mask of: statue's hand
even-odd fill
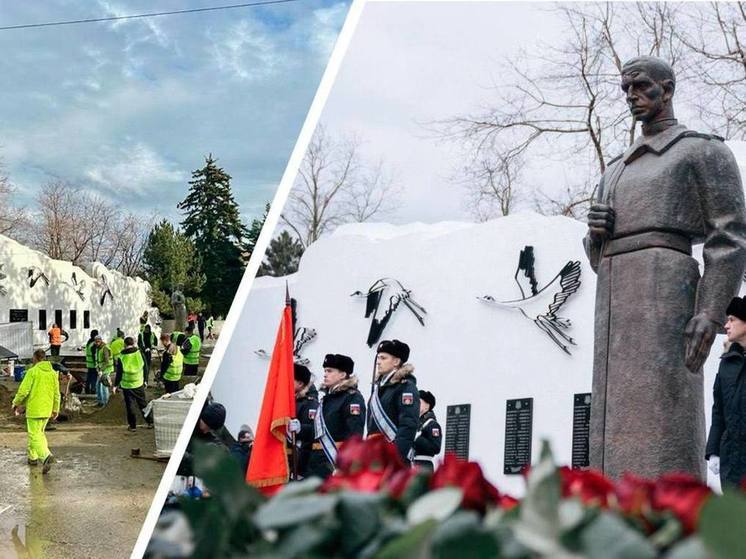
[[[688,323],[685,329],[684,335],[685,341],[685,366],[692,372],[698,372],[703,365],[708,355],[716,334],[717,329],[717,325],[704,315],[698,314],[693,317]]]
[[[611,206],[604,204],[592,204],[588,216],[588,224],[590,236],[594,240],[602,241],[611,237],[614,228],[615,216],[614,210]]]

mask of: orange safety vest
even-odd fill
[[[61,345],[62,341],[61,328],[52,328],[49,330],[50,342],[51,345]]]

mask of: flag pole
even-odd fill
[[[291,435],[291,439],[292,479],[298,480],[298,450],[296,444],[296,434],[294,431]],[[286,279],[286,297],[285,302],[286,306],[292,306],[291,298],[289,292],[289,284]],[[295,325],[293,325],[292,331],[295,332]]]

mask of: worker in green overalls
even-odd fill
[[[146,417],[143,411],[147,404],[144,389],[144,360],[132,336],[124,339],[125,347],[120,354],[115,366],[116,370],[113,392],[116,393],[117,388],[121,388],[124,398],[128,430],[132,432],[136,431],[136,417],[133,407],[137,406],[150,429],[154,424],[151,416]]]
[[[114,372],[114,362],[111,347],[106,344],[101,336],[95,337],[95,343],[97,347],[96,356],[96,361],[98,376],[96,385],[97,403],[98,406],[104,406],[108,403],[109,397],[109,388],[111,385],[111,379],[110,375]]]
[[[123,331],[117,327],[116,331],[115,336],[112,340],[109,345],[112,353],[112,357],[115,365],[119,357],[125,346],[124,335]]]
[[[200,356],[201,342],[200,337],[194,333],[195,327],[190,325],[186,329],[186,338],[181,347],[184,358],[184,367],[183,374],[186,376],[193,376],[198,374],[198,368]]]
[[[181,378],[183,370],[183,355],[178,345],[172,339],[172,335],[164,333],[161,336],[161,342],[165,349],[161,357],[161,367],[160,372],[166,393],[172,393],[178,391],[180,388],[179,382]]]
[[[42,461],[44,474],[48,473],[54,460],[53,456],[50,452],[45,434],[45,430],[47,423],[50,419],[54,420],[58,415],[60,406],[60,393],[58,373],[53,368],[51,363],[46,360],[45,350],[39,349],[32,354],[32,366],[27,370],[12,404],[14,414],[19,415],[25,410],[28,440],[28,465],[35,465]]]

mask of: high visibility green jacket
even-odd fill
[[[201,342],[199,336],[193,334],[188,339],[190,346],[189,352],[184,354],[184,363],[192,365],[198,365],[200,356]]]
[[[86,345],[85,349],[86,363],[86,367],[92,369],[96,367],[96,349],[95,342],[91,339]]]
[[[113,339],[110,343],[110,347],[112,354],[112,360],[116,361],[121,353],[125,346],[124,338],[118,337]]]
[[[114,362],[111,349],[109,345],[106,344],[102,346],[97,348],[96,357],[97,365],[101,372],[106,374],[110,373],[114,371]]]
[[[120,363],[117,367],[121,367],[122,375],[120,384],[121,388],[131,389],[138,388],[144,384],[144,362],[141,352],[133,347],[134,351],[130,351],[126,350],[121,353],[119,357]]]
[[[53,412],[59,412],[60,404],[60,390],[58,373],[52,368],[52,364],[48,361],[41,361],[27,370],[16,395],[11,405],[16,406],[25,405],[27,418],[49,418]]]
[[[177,381],[181,379],[183,369],[184,357],[177,345],[175,354],[172,355],[172,360],[163,376],[164,379],[170,381]]]

